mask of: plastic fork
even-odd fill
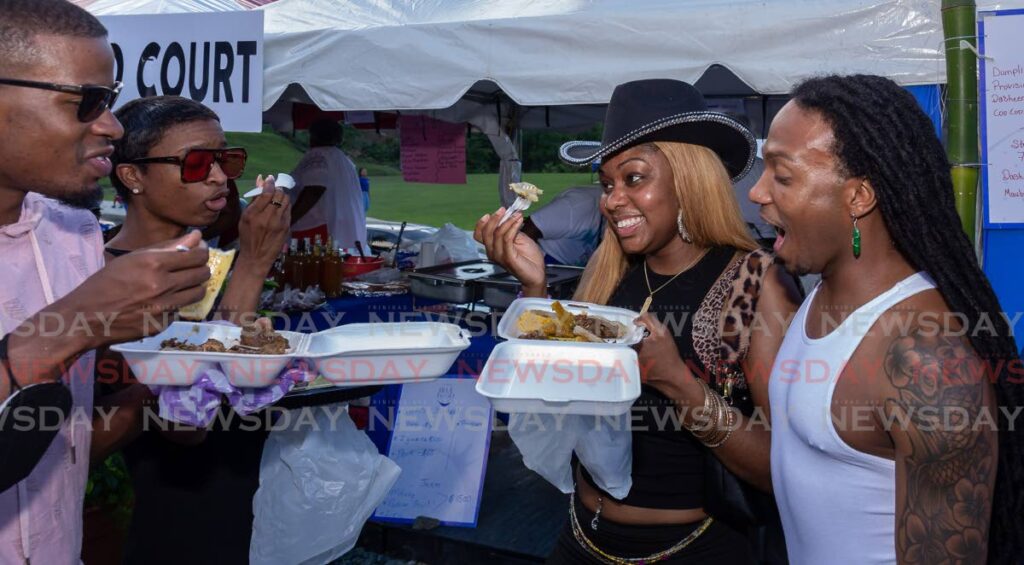
[[[530,200],[521,196],[517,196],[516,200],[513,203],[505,212],[498,224],[499,226],[506,222],[516,211],[525,211],[530,206],[531,202]]]

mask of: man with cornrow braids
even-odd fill
[[[1021,436],[1012,431],[1022,403],[1022,368],[1008,325],[955,211],[949,163],[931,123],[908,92],[883,77],[858,75],[813,78],[798,86],[773,122],[764,150],[766,171],[749,195],[780,235],[774,247],[779,259],[795,274],[821,273],[822,280],[801,306],[778,353],[770,382],[772,480],[792,563],[1016,563],[1022,554],[1023,509],[1019,490],[1024,482]]]

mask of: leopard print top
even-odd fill
[[[713,378],[711,385],[721,393],[721,379],[727,375],[732,377],[732,396],[742,407],[750,402],[749,390],[740,365],[750,346],[750,327],[754,317],[765,273],[774,262],[774,255],[762,248],[745,254],[738,254],[711,287],[694,316],[692,333],[694,348],[698,356]]]

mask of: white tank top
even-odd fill
[[[790,562],[795,565],[895,563],[895,461],[857,451],[841,439],[832,422],[832,398],[839,376],[865,334],[884,312],[911,296],[935,287],[928,274],[917,273],[900,282],[854,312],[829,334],[819,339],[808,338],[806,331],[807,313],[820,287],[815,288],[799,309],[784,339],[771,374],[769,393],[771,410],[771,470],[773,486],[783,525]]]

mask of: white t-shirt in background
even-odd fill
[[[339,247],[353,247],[356,240],[366,245],[366,219],[363,199],[356,167],[345,153],[336,147],[315,147],[308,150],[291,174],[295,179],[298,192],[306,186],[323,186],[327,189],[315,206],[292,226],[292,232],[313,229],[326,224],[330,236],[334,238]]]

